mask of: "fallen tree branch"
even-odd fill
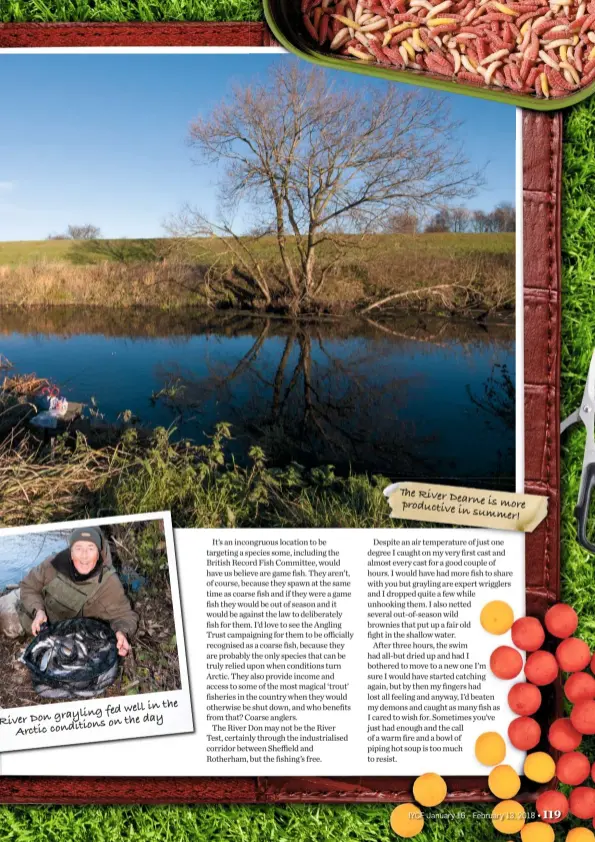
[[[441,295],[443,291],[459,289],[471,293],[476,292],[472,288],[464,285],[456,284],[443,284],[408,290],[403,292],[395,293],[369,305],[360,312],[361,316],[394,300],[414,295],[419,295],[422,293]]]

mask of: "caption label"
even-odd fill
[[[383,490],[391,507],[391,517],[396,518],[515,531],[532,532],[547,515],[548,501],[546,496],[494,491],[411,482],[395,483]]]
[[[178,707],[178,701],[169,699],[159,701],[149,700],[125,702],[116,699],[104,707],[95,707],[85,704],[75,708],[53,712],[37,712],[33,714],[13,714],[6,716],[0,716],[0,727],[12,727],[11,736],[20,737],[50,733],[69,733],[82,730],[110,728],[122,726],[147,725],[163,727],[165,719],[165,712]]]

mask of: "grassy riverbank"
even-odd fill
[[[282,469],[268,468],[262,451],[253,447],[249,466],[241,467],[225,457],[223,446],[228,433],[226,425],[220,425],[211,445],[204,447],[170,441],[165,430],[156,430],[148,440],[141,441],[133,431],[123,435],[119,442],[93,447],[82,434],[73,441],[61,440],[53,449],[45,448],[27,434],[16,447],[10,439],[0,451],[0,506],[2,527],[129,512],[147,512],[171,509],[174,525],[181,527],[390,527],[389,508],[381,490],[390,482],[387,478],[358,475],[337,478],[330,467],[307,470],[295,464]]]
[[[359,475],[337,477],[330,466],[308,469],[293,463],[284,468],[268,468],[265,454],[259,447],[252,447],[248,466],[240,466],[226,455],[226,445],[232,434],[228,424],[219,424],[209,445],[196,445],[188,441],[174,442],[162,427],[150,432],[102,426],[95,429],[87,424],[84,432],[74,430],[46,444],[27,429],[27,420],[34,411],[23,399],[28,384],[25,377],[21,386],[0,393],[0,526],[11,526],[135,512],[171,510],[175,527],[391,527],[388,504],[381,491],[389,482],[388,478]]]
[[[98,263],[104,260],[112,262],[136,262],[144,260],[160,259],[171,252],[175,242],[167,238],[86,241],[67,239],[28,241],[0,242],[0,267],[30,265],[41,261],[77,265]],[[431,234],[416,234],[372,235],[371,245],[375,253],[388,253],[398,257],[412,250],[423,250],[430,257],[475,255],[479,254],[506,255],[514,254],[514,234],[435,233]],[[186,245],[187,253],[196,257],[220,254],[224,249],[216,239],[205,238],[188,241]],[[258,253],[264,258],[273,258],[276,252],[276,243],[273,237],[263,237],[258,240]],[[356,254],[355,239],[352,255]],[[246,237],[247,243],[252,238]]]
[[[118,308],[145,306],[172,310],[193,307],[262,309],[263,302],[254,297],[241,269],[219,241],[207,239],[182,243],[165,240],[78,241],[58,240],[24,243],[0,243],[0,306],[110,306]],[[374,235],[363,248],[353,237],[310,308],[315,311],[337,313],[360,310],[386,297],[402,295],[389,303],[393,309],[416,309],[436,311],[512,311],[514,304],[514,234],[426,234],[418,235]],[[271,281],[273,307],[283,308],[285,291],[274,280],[281,272],[275,240],[267,236],[256,241],[244,238]],[[319,257],[322,264],[333,259],[332,246],[321,247]],[[427,293],[423,289],[440,284],[440,292]]]

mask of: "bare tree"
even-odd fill
[[[463,233],[469,229],[471,221],[471,212],[464,207],[458,206],[451,207],[443,206],[433,215],[425,229],[425,233],[442,233],[446,232],[459,233]]]
[[[502,202],[489,212],[478,210],[472,212],[471,217],[471,227],[474,232],[481,233],[513,233],[516,229],[516,211],[514,205],[508,202]]]
[[[464,207],[454,207],[450,209],[450,217],[451,223],[450,230],[455,233],[462,233],[468,230],[470,222],[470,212]]]
[[[516,212],[513,204],[506,202],[501,202],[494,210],[491,215],[493,221],[492,225],[494,231],[506,233],[516,231]]]
[[[489,231],[490,226],[489,215],[481,210],[476,210],[472,212],[471,219],[471,224],[472,230],[476,233],[485,233]]]
[[[320,69],[306,70],[295,60],[282,60],[265,80],[239,85],[210,114],[198,117],[191,126],[189,141],[198,154],[198,163],[226,165],[219,191],[221,220],[213,221],[196,209],[187,208],[169,230],[187,235],[218,237],[240,262],[245,275],[257,295],[270,304],[276,283],[296,309],[320,293],[330,270],[340,262],[346,243],[344,233],[357,234],[363,238],[378,228],[379,221],[403,204],[421,209],[458,198],[472,196],[482,181],[481,173],[472,171],[456,135],[458,124],[451,119],[446,100],[422,91],[405,91],[392,85],[337,86]],[[266,219],[273,218],[276,248],[282,268],[273,280],[247,239],[236,234],[230,219],[244,201],[255,211],[262,210]]]
[[[448,208],[442,208],[436,212],[430,220],[425,229],[425,233],[445,233],[451,231],[451,216]]]
[[[77,240],[95,240],[99,238],[101,233],[100,228],[91,224],[85,224],[83,225],[69,225],[67,229],[67,236],[72,239]]]
[[[410,211],[398,211],[389,215],[382,226],[382,232],[392,234],[414,234],[418,232],[420,224],[420,219],[416,214]]]

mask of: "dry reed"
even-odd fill
[[[98,307],[151,307],[167,310],[190,308],[258,308],[260,303],[248,287],[235,274],[232,266],[223,267],[218,278],[205,279],[209,268],[181,262],[167,263],[104,263],[76,266],[65,263],[38,263],[14,267],[0,266],[0,307],[44,307],[57,306]],[[490,312],[500,307],[509,308],[514,298],[514,252],[482,251],[458,253],[453,250],[438,254],[427,247],[426,234],[407,241],[407,247],[398,252],[375,246],[372,258],[365,250],[360,254],[347,252],[341,262],[330,272],[322,293],[308,304],[313,311],[349,312],[368,306],[374,297],[380,298],[433,284],[473,287],[473,305]],[[403,298],[399,306],[429,309],[444,309],[434,296],[416,296],[412,299]],[[283,307],[285,291],[272,285],[274,307]],[[267,258],[271,277],[278,276],[279,266],[273,255]],[[465,300],[455,297],[454,305],[464,308],[459,313],[464,316]]]

